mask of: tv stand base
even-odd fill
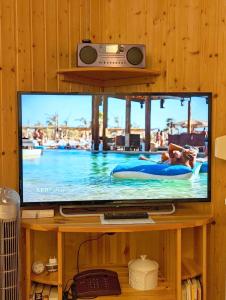
[[[163,206],[162,208],[160,204],[159,207],[160,208],[149,212],[148,211],[149,215],[171,215],[175,213],[176,212],[176,208],[174,204],[173,203],[169,205],[169,209],[165,209]],[[171,205],[171,210],[170,208]]]
[[[147,206],[136,206],[132,207],[120,206],[105,207],[101,206],[90,206],[89,208],[79,207],[75,205],[67,206],[68,205],[62,206],[60,206],[59,211],[61,216],[66,217],[73,217],[96,216],[100,216],[104,214],[106,212],[111,212],[127,214],[142,213],[146,213],[151,216],[154,215],[171,215],[175,213],[176,209],[174,204],[168,204],[162,203],[164,204],[159,204],[157,205],[155,204]]]
[[[95,212],[87,210],[88,211],[82,211],[75,205],[68,206],[66,205],[64,206],[60,206],[59,208],[59,212],[61,216],[66,217],[78,217],[95,216],[99,216],[102,214],[99,212]]]

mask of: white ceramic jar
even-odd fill
[[[149,259],[147,259],[147,255],[141,255],[139,259],[134,259],[130,261],[129,261],[128,265],[129,271],[129,283],[132,288],[139,290],[144,290],[142,291],[154,289],[157,286],[158,282],[158,270],[159,266],[157,262]]]

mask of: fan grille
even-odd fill
[[[17,230],[18,226],[18,222],[14,220],[0,220],[0,300],[19,300],[18,285],[18,276],[19,278],[18,269],[18,234]]]

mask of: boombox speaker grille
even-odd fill
[[[80,51],[79,55],[82,62],[86,64],[92,64],[96,61],[97,57],[97,53],[96,49],[92,48],[94,47],[88,46],[84,46],[86,47],[83,47]]]
[[[143,54],[141,50],[137,47],[133,47],[129,49],[127,53],[127,59],[129,63],[133,65],[137,65],[141,63],[143,59]]]

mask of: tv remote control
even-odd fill
[[[104,215],[104,219],[136,219],[147,219],[149,216],[147,212],[105,212]]]

